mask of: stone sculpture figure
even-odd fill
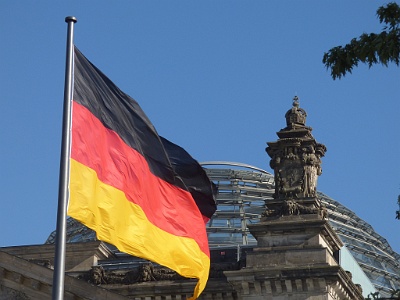
[[[302,160],[304,164],[304,182],[303,189],[305,197],[314,197],[316,194],[316,189],[318,176],[322,174],[321,164],[321,160],[316,154],[314,147],[310,146],[310,147],[301,149],[303,150],[302,156]]]

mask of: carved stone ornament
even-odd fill
[[[266,218],[285,216],[292,215],[316,214],[320,215],[324,219],[328,217],[328,212],[325,206],[323,206],[320,200],[316,201],[317,205],[305,205],[301,204],[294,200],[283,200],[280,206],[275,206],[275,208],[267,208],[262,215],[262,221]]]
[[[168,268],[160,266],[154,267],[152,263],[143,263],[138,268],[134,268],[127,272],[117,272],[106,270],[104,270],[102,266],[94,266],[88,273],[81,276],[80,278],[85,280],[91,283],[96,285],[113,284],[129,284],[153,281],[168,280],[176,280],[184,278],[174,271]]]
[[[307,115],[304,109],[300,108],[298,98],[294,97],[293,106],[285,115],[287,127],[277,132],[279,139],[275,142],[269,142],[266,151],[271,158],[270,165],[274,171],[275,179],[275,199],[280,200],[288,200],[309,199],[316,198],[317,194],[317,184],[318,176],[322,174],[321,159],[326,152],[326,148],[323,144],[317,143],[311,133],[312,128],[305,125]]]

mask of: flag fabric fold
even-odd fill
[[[205,287],[209,275],[210,257],[205,224],[215,211],[215,186],[208,178],[201,166],[182,148],[159,136],[154,127],[135,100],[123,92],[98,69],[86,59],[75,46],[74,53],[74,86],[73,90],[69,195],[68,214],[96,232],[98,239],[111,243],[123,252],[150,260],[174,270],[183,276],[198,279],[192,299],[197,298]]]

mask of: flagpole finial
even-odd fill
[[[68,22],[72,22],[76,23],[77,22],[77,18],[73,16],[68,16],[65,18],[65,22],[70,23]]]

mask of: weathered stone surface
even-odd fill
[[[318,214],[307,214],[305,215],[295,215],[267,218],[256,224],[249,224],[248,227],[251,232],[258,242],[258,247],[271,247],[294,246],[322,246],[327,247],[332,254],[340,249],[344,245],[324,217]]]

